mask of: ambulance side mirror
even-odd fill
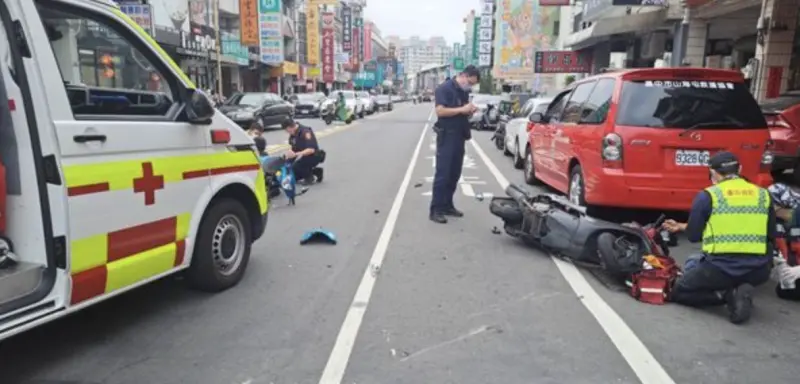
[[[187,117],[190,123],[201,125],[207,125],[211,123],[215,110],[208,96],[204,94],[201,90],[192,90],[186,108]]]

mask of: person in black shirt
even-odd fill
[[[321,182],[323,178],[323,169],[318,167],[322,160],[321,152],[315,135],[311,127],[302,125],[289,118],[282,122],[282,127],[289,135],[289,142],[291,149],[285,153],[286,158],[291,159],[303,157],[293,163],[293,168],[296,180],[304,180],[306,183]]]
[[[465,142],[471,138],[469,118],[476,110],[475,106],[469,102],[469,90],[480,81],[480,74],[477,68],[470,65],[454,78],[447,80],[435,89],[435,109],[438,119],[434,127],[437,136],[436,145],[435,172],[429,217],[431,221],[443,224],[448,222],[446,216],[462,217],[463,213],[455,208],[453,198],[461,175],[465,152]]]

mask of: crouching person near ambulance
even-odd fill
[[[668,219],[663,226],[671,232],[686,232],[689,242],[702,242],[702,254],[691,256],[684,266],[683,275],[678,278],[671,291],[670,301],[696,307],[726,305],[730,321],[735,324],[745,323],[751,317],[753,288],[768,281],[772,262],[772,246],[775,235],[775,214],[768,191],[753,184],[740,177],[741,166],[735,155],[729,152],[720,152],[709,160],[710,176],[713,185],[698,193],[693,202],[688,222],[680,223]]]

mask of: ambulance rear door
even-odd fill
[[[60,169],[50,110],[44,96],[49,85],[42,83],[41,73],[47,69],[41,67],[32,46],[39,44],[30,34],[30,25],[41,27],[38,17],[30,18],[23,8],[30,5],[28,0],[6,0],[0,3],[0,160],[4,176],[0,180],[0,234],[12,244],[13,263],[0,257],[0,339],[4,338],[54,318],[64,310],[69,291],[69,280],[66,271],[67,266],[65,189]]]

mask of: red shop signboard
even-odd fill
[[[583,54],[573,51],[537,51],[535,54],[535,66],[534,71],[537,73],[591,73],[591,60]]]
[[[358,54],[361,50],[360,32],[359,28],[352,28],[352,47],[350,53],[350,62],[353,68],[354,73],[359,71],[359,56]]]
[[[572,2],[572,0],[539,0],[539,6],[570,6]]]
[[[335,32],[334,25],[334,14],[330,12],[326,12],[321,15],[322,25],[322,42],[321,46],[322,52],[322,80],[326,83],[331,83],[335,81],[334,42],[334,36]]]

